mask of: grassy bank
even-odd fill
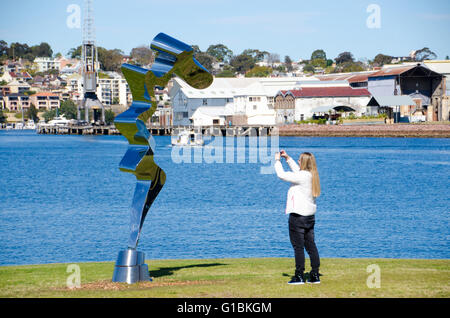
[[[66,287],[66,281],[70,274],[66,272],[67,264],[32,265],[28,266],[0,266],[0,297],[172,297],[322,297],[450,297],[450,260],[361,259],[322,259],[321,274],[322,283],[318,285],[308,285],[292,286],[286,284],[292,274],[294,262],[291,258],[265,258],[263,259],[223,259],[201,260],[163,260],[147,261],[153,281],[131,285],[111,282],[114,263],[79,263],[81,274],[81,288],[72,290]],[[367,267],[370,263],[380,266],[381,288],[368,288],[366,281],[371,273],[367,273]]]

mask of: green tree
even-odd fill
[[[306,73],[314,73],[315,69],[313,65],[309,64],[305,65],[303,68],[303,72]]]
[[[68,119],[76,119],[77,117],[77,106],[74,101],[70,100],[64,100],[66,101],[61,101],[60,109],[59,110],[60,114],[65,116]]]
[[[114,121],[116,115],[115,114],[111,109],[107,109],[106,111],[105,109],[105,121],[107,125],[111,125]]]
[[[262,61],[269,56],[270,53],[266,51],[261,51],[257,49],[247,49],[243,51],[241,55],[248,55],[252,57],[255,63],[257,62],[261,62]]]
[[[232,70],[226,69],[216,75],[216,77],[221,78],[219,77],[226,78],[231,78],[235,77],[235,73]]]
[[[311,55],[311,60],[315,60],[317,59],[324,60],[326,61],[327,59],[325,51],[321,49],[318,49],[314,51],[313,52]]]
[[[106,71],[120,71],[120,68],[122,64],[123,54],[122,50],[116,49],[109,50],[102,47],[98,47],[97,49],[98,53],[98,59],[102,66],[102,69]]]
[[[323,59],[314,59],[310,61],[310,64],[314,66],[315,67],[325,68],[327,65],[327,61]]]
[[[231,66],[239,73],[243,74],[254,67],[255,66],[255,62],[254,58],[250,55],[242,53],[243,54],[233,57],[231,61],[230,62]]]
[[[206,53],[218,60],[218,61],[223,62],[229,62],[233,55],[233,51],[226,46],[222,44],[218,44],[214,45],[210,45],[206,51]]]
[[[4,115],[3,110],[0,110],[0,123],[7,123],[7,117]]]
[[[354,59],[352,53],[348,52],[343,52],[338,55],[335,60],[337,65],[342,64],[348,62],[354,62]]]
[[[118,105],[120,101],[118,97],[114,97],[112,101],[113,106],[114,105]]]
[[[255,66],[245,74],[245,77],[268,77],[272,72],[272,68],[267,67],[263,66]]]
[[[292,61],[290,57],[289,56],[285,56],[284,62],[286,69],[288,72],[292,72],[293,70]]]
[[[35,123],[39,122],[38,110],[36,108],[34,104],[31,104],[30,108],[28,109],[26,113],[26,117],[29,119],[32,119]]]
[[[82,47],[81,45],[75,48],[71,48],[68,53],[69,57],[73,59],[81,59],[82,53]]]
[[[56,110],[49,110],[45,112],[44,112],[43,116],[45,121],[47,122],[53,119],[56,115]]]
[[[51,57],[53,56],[53,52],[50,45],[47,43],[45,42],[43,42],[38,45],[33,46],[29,49],[31,49],[31,52],[34,57]]]
[[[392,56],[385,55],[380,53],[376,55],[373,61],[373,65],[376,66],[383,66],[383,65],[391,63],[392,59]]]
[[[420,61],[436,59],[437,55],[433,52],[427,47],[425,47],[421,49],[416,51],[415,54],[415,61]]]

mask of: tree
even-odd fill
[[[437,55],[433,52],[427,47],[422,48],[422,49],[415,51],[415,61],[420,61],[436,59]]]
[[[354,62],[354,60],[353,55],[349,52],[342,52],[344,53],[340,53],[335,59],[337,65],[342,64],[348,62]]]
[[[113,123],[116,116],[114,112],[110,109],[106,109],[108,110],[105,110],[105,121],[107,125],[109,125]]]
[[[130,54],[131,58],[141,65],[147,65],[152,63],[154,59],[154,55],[152,50],[149,47],[145,46],[140,46],[132,49]]]
[[[7,55],[8,53],[8,48],[9,50],[7,42],[3,41],[5,40],[0,40],[0,56]]]
[[[311,60],[315,60],[317,59],[324,60],[326,61],[327,59],[325,51],[321,49],[318,49],[314,51],[313,52],[311,55]]]
[[[6,123],[7,121],[7,117],[4,115],[3,110],[0,109],[0,123]]]
[[[243,51],[241,55],[247,55],[251,56],[254,60],[254,62],[260,62],[264,60],[269,54],[269,52],[265,51],[260,51],[256,49],[247,49]]]
[[[68,119],[76,119],[77,117],[77,106],[74,101],[70,100],[64,100],[66,101],[61,101],[61,104],[59,112],[63,115]]]
[[[248,71],[245,75],[245,77],[267,77],[271,74],[273,70],[269,67],[261,66],[255,66],[255,67]]]
[[[243,74],[254,67],[255,63],[255,62],[254,58],[250,55],[242,53],[242,54],[233,57],[230,62],[231,66],[239,73]]]
[[[73,59],[81,59],[82,53],[82,46],[78,46],[77,48],[71,48],[68,53],[69,57]]]
[[[373,61],[373,64],[376,66],[383,66],[383,65],[391,63],[392,59],[392,56],[385,55],[380,53],[381,54],[376,55]]]
[[[309,64],[305,65],[303,68],[303,72],[308,73],[314,73],[315,69],[313,65]]]
[[[222,44],[218,44],[214,45],[210,45],[206,51],[206,53],[218,60],[218,61],[223,62],[229,62],[233,55],[233,51],[224,45]]]
[[[114,105],[118,105],[120,101],[118,97],[114,97],[112,101],[113,106]]]
[[[26,117],[33,120],[35,123],[39,122],[38,110],[36,108],[34,104],[31,104],[30,108],[28,109],[26,113]]]
[[[224,70],[216,75],[216,77],[221,78],[219,77],[226,78],[231,78],[235,77],[235,73],[231,70],[227,69],[224,69]]]
[[[292,61],[290,57],[289,56],[285,56],[284,63],[288,72],[292,72],[293,70]]]
[[[327,61],[323,59],[317,58],[318,59],[314,59],[310,61],[310,64],[314,66],[315,67],[325,68],[327,65]]]
[[[43,115],[45,121],[47,122],[53,119],[56,115],[56,110],[50,110],[46,111]]]
[[[204,67],[210,72],[212,71],[212,66],[214,62],[214,57],[213,57],[207,53],[203,52],[200,52],[194,55],[196,60]]]
[[[347,62],[343,64],[341,64],[341,66],[340,71],[345,73],[352,72],[360,72],[365,70],[364,66],[362,62]]]
[[[123,55],[123,51],[116,49],[108,50],[102,47],[97,47],[98,53],[98,59],[102,66],[102,69],[106,71],[119,71],[122,63]]]
[[[51,57],[53,56],[53,52],[49,44],[45,42],[43,42],[38,45],[32,46],[31,48],[31,52],[34,57]]]

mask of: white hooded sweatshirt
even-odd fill
[[[286,206],[286,214],[295,213],[304,216],[314,215],[316,211],[316,206],[315,199],[312,195],[312,174],[308,171],[304,170],[300,170],[300,168],[292,158],[288,158],[287,162],[293,172],[285,172],[280,160],[276,160],[274,167],[277,175],[280,179],[291,183],[291,186],[288,192]]]

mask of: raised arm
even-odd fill
[[[293,172],[288,172],[284,171],[284,170],[281,163],[279,159],[276,159],[274,166],[277,176],[282,180],[287,182],[299,184],[297,183],[300,183],[300,181],[298,176],[299,175]]]
[[[286,161],[293,172],[296,172],[300,170],[300,168],[296,162],[283,150],[280,152],[280,156],[286,159]]]

